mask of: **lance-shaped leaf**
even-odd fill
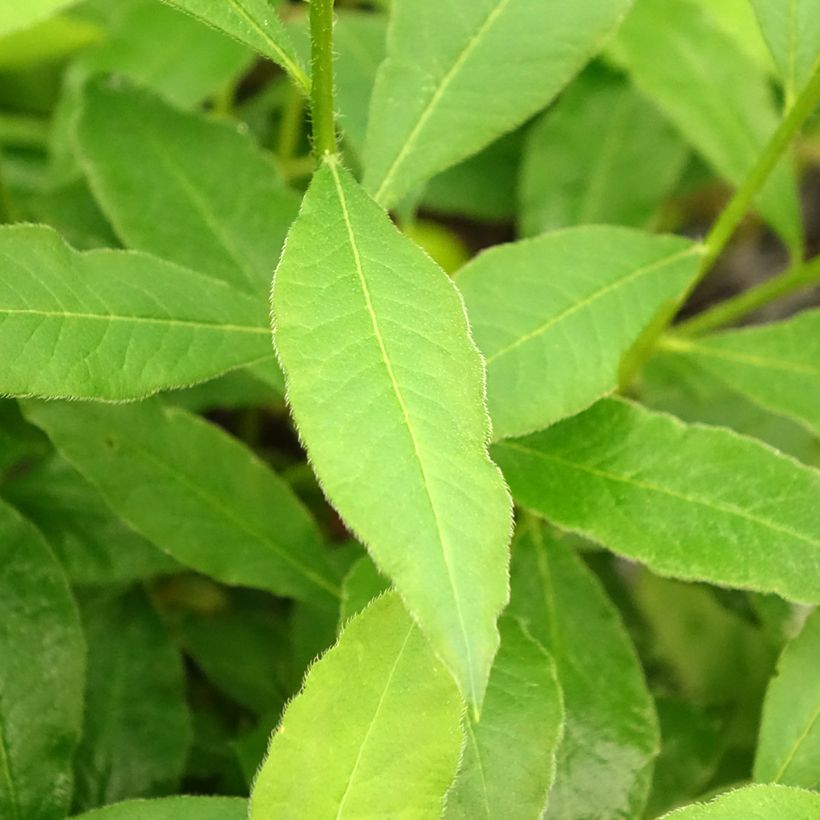
[[[247,816],[248,804],[246,800],[237,798],[209,797],[170,797],[150,800],[131,800],[99,809],[77,816],[75,820],[246,820]]]
[[[618,34],[614,52],[640,90],[653,100],[716,171],[734,185],[741,185],[779,122],[767,76],[737,46],[732,38],[710,19],[707,4],[692,0],[638,0]],[[794,173],[785,161],[778,166],[762,189],[757,201],[760,211],[790,247],[798,248],[803,240]]]
[[[10,820],[60,820],[67,814],[72,788],[72,757],[80,737],[85,677],[84,644],[77,610],[62,569],[37,530],[10,507],[0,501],[0,694],[0,817]]]
[[[393,0],[388,35],[387,58],[380,68],[373,93],[367,139],[365,184],[379,202],[391,207],[413,186],[474,153],[505,132],[510,131],[546,105],[601,46],[631,5],[631,0],[588,0],[568,5],[556,0],[451,0],[444,5],[435,0]]]
[[[820,435],[820,309],[804,312],[786,321],[745,329],[724,332],[697,338],[670,336],[663,340],[662,347],[672,357],[681,358],[714,377],[731,389],[745,396],[768,411],[785,415]]]
[[[136,588],[124,594],[109,587],[86,592],[79,598],[88,648],[88,680],[83,737],[75,758],[74,810],[85,810],[131,797],[150,796],[176,790],[186,761],[191,738],[190,718],[185,700],[185,680],[181,656],[167,629],[143,591]]]
[[[334,573],[328,562],[315,523],[285,483],[240,442],[199,417],[153,402],[112,406],[88,403],[26,402],[24,411],[29,420],[45,430],[63,456],[98,489],[107,503],[127,524],[184,564],[229,584],[245,585],[333,607],[339,594]]]
[[[556,779],[549,796],[548,818],[584,817],[629,819],[641,816],[659,743],[657,719],[636,652],[620,620],[619,614],[591,572],[566,544],[556,538],[539,520],[525,519],[513,544],[511,613],[524,621],[532,635],[550,651],[564,696],[566,719],[564,738],[558,752]]]
[[[585,408],[617,387],[619,362],[661,307],[675,299],[696,273],[702,248],[681,237],[652,235],[626,228],[587,226],[557,232],[491,249],[464,267],[456,277],[467,306],[476,341],[486,358],[489,406],[496,438],[530,433]]]
[[[151,253],[222,280],[257,297],[267,297],[271,277],[288,228],[298,210],[298,196],[285,187],[272,160],[261,151],[247,135],[222,122],[179,111],[148,92],[97,81],[87,86],[76,130],[76,142],[80,158],[95,195],[120,237],[128,246]]]
[[[511,505],[503,479],[485,451],[490,426],[483,400],[483,365],[470,336],[463,305],[453,283],[418,247],[401,235],[386,215],[332,158],[316,172],[274,278],[273,307],[276,346],[285,372],[293,415],[327,496],[391,580],[434,647],[454,673],[467,699],[479,705],[499,639],[495,621],[507,598],[506,567]]]
[[[545,231],[581,224],[613,224],[646,227],[680,176],[688,151],[682,139],[651,103],[643,97],[623,78],[591,68],[574,82],[555,105],[546,112],[528,132],[522,159],[519,194],[521,209],[519,224],[524,235],[536,235]]]
[[[210,26],[221,31],[280,65],[304,91],[309,90],[310,81],[292,44],[286,28],[268,0],[225,0],[215,3],[203,3],[199,0],[162,0],[169,5],[187,13]]]
[[[774,58],[785,87],[787,103],[791,104],[809,77],[820,54],[820,3],[814,0],[750,0],[758,19],[765,39]]]
[[[774,785],[752,785],[726,793],[707,803],[699,803],[684,807],[663,816],[662,820],[745,820],[809,820],[820,815],[820,794],[800,789]]]
[[[27,0],[23,3],[10,2],[0,5],[0,36],[26,28],[48,17],[63,8],[72,4],[76,0]]]
[[[771,681],[766,695],[754,768],[754,780],[815,789],[820,785],[820,608],[810,615],[799,634],[785,648],[778,662],[776,675]]]
[[[480,721],[476,724],[465,717],[467,740],[457,776],[447,796],[445,820],[473,820],[480,817],[489,820],[528,820],[542,816],[555,773],[556,751],[563,735],[564,716],[561,692],[552,658],[515,619],[506,617],[500,620],[501,643],[490,677]]]
[[[820,536],[817,531],[817,511],[820,500],[820,472],[804,466],[765,445],[725,429],[686,424],[621,400],[604,399],[582,414],[534,435],[498,444],[492,449],[518,502],[566,529],[577,531],[620,554],[641,561],[659,574],[763,592],[775,592],[789,600],[820,603]]]
[[[251,799],[251,820],[318,818],[405,817],[434,820],[441,816],[444,797],[457,768],[463,738],[460,726],[461,699],[449,673],[435,658],[427,641],[394,594],[385,594],[349,622],[337,642],[309,671],[302,691],[288,706],[255,782]],[[327,729],[333,727],[333,744],[328,744]]]
[[[43,226],[10,226],[0,228],[0,358],[4,363],[0,377],[0,393],[51,398],[68,397],[121,401],[142,397],[162,389],[202,381],[229,370],[269,358],[270,335],[266,304],[215,280],[145,254],[101,249],[77,254],[54,231]]]

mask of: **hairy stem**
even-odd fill
[[[314,157],[319,164],[326,155],[335,154],[337,149],[336,140],[334,102],[333,51],[333,0],[310,0],[311,60],[312,67],[311,110]]]
[[[684,322],[674,326],[675,335],[697,335],[733,324],[750,313],[771,302],[796,291],[820,284],[820,257],[816,257],[809,262],[794,266],[777,276],[716,305]]]

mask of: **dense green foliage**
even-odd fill
[[[820,0],[5,0],[0,16],[0,820],[318,820],[348,818],[427,820],[812,820],[820,817],[820,336],[817,190],[820,161]]]

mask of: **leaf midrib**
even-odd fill
[[[820,705],[818,705],[804,730],[795,740],[771,782],[779,783],[793,761],[800,747],[810,735],[814,726],[820,718]]]
[[[326,163],[333,178],[344,220],[358,278],[371,324],[392,389],[402,414],[411,442],[413,450],[421,475],[423,488],[432,513],[450,587],[455,605],[463,643],[471,676],[472,698],[476,701],[477,689],[474,678],[475,670],[469,638],[456,585],[448,544],[440,521],[437,507],[430,491],[426,470],[415,431],[412,425],[409,412],[389,358],[372,301],[368,284],[364,272],[343,189],[336,168],[334,159],[330,158]]]

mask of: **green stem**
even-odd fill
[[[809,262],[793,266],[781,274],[710,308],[673,328],[675,334],[688,336],[697,335],[733,324],[750,313],[771,302],[796,291],[820,284],[820,255]]]
[[[288,163],[296,154],[302,132],[304,101],[302,95],[294,87],[290,85],[282,109],[282,117],[277,140],[277,155],[282,163]]]
[[[310,0],[310,14],[312,79],[311,88],[311,109],[314,155],[318,164],[327,155],[335,154],[337,149],[336,138],[334,104],[333,52],[333,0]]]

